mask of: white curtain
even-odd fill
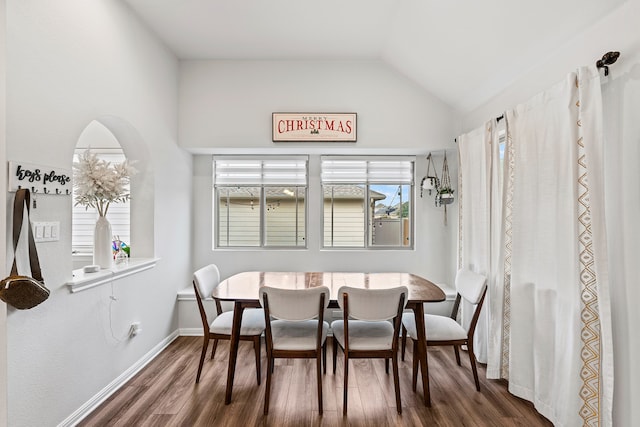
[[[492,212],[492,182],[497,169],[493,166],[499,164],[497,141],[496,123],[494,119],[481,127],[458,137],[459,171],[459,205],[458,268],[468,268],[477,273],[491,277],[490,273],[497,260],[492,249],[492,218],[496,217]],[[491,292],[488,292],[477,325],[474,340],[474,350],[477,360],[482,363],[487,363],[487,352],[488,330],[491,299]],[[474,307],[464,301],[461,305],[461,324],[467,328],[474,313]]]
[[[486,123],[481,138],[474,131],[461,139],[460,153],[461,187],[460,249],[459,261],[489,275],[489,311],[482,324],[486,349],[487,373],[489,378],[507,378],[511,393],[533,402],[538,411],[558,426],[611,425],[613,378],[609,292],[604,207],[604,169],[600,77],[596,67],[580,69],[558,84],[505,114],[507,129],[504,161],[498,155],[494,123]],[[470,213],[478,216],[478,224],[468,217]],[[471,198],[470,191],[479,193]]]
[[[614,411],[614,423],[621,426],[636,425],[640,419],[640,406],[637,401],[640,396],[640,367],[637,362],[638,352],[640,348],[640,334],[637,330],[640,320],[638,305],[640,298],[640,266],[637,245],[640,240],[640,119],[640,53],[634,56],[625,56],[611,68],[610,75],[602,86],[605,142],[605,198],[611,292],[612,320],[615,342],[615,367],[616,373]]]
[[[510,266],[510,320],[508,367],[509,390],[516,395],[532,401],[541,413],[558,425],[611,425],[611,384],[606,383],[612,355],[603,193],[602,108],[599,72],[593,67],[569,74],[565,80],[526,103],[507,113],[507,162],[509,169],[507,188],[510,204],[505,233],[512,238],[504,259]]]

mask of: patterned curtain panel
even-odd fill
[[[488,303],[479,323],[476,344],[478,359],[487,363],[487,377],[508,379],[510,392],[533,403],[539,412],[558,426],[612,426],[613,363],[604,188],[605,161],[603,151],[602,104],[599,74],[595,67],[580,69],[558,84],[505,114],[506,132],[499,129],[495,120],[459,138],[460,172],[459,264],[489,276]],[[460,320],[465,323],[465,307]]]
[[[502,338],[503,375],[508,376],[510,392],[534,403],[539,412],[558,425],[611,425],[611,397],[613,388],[611,332],[603,190],[604,171],[600,77],[595,67],[580,69],[555,86],[506,114],[507,130],[504,234],[505,238],[503,313],[505,317],[503,331],[492,331]]]

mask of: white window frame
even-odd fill
[[[297,155],[283,156],[213,156],[213,212],[212,216],[213,226],[213,250],[237,249],[302,250],[307,249],[308,235],[308,181],[309,157]],[[220,245],[221,232],[219,219],[220,199],[218,190],[225,188],[241,188],[245,187],[260,188],[259,203],[259,244],[250,246],[240,245]],[[304,234],[299,238],[298,224],[301,219],[296,219],[296,242],[300,238],[303,244],[297,245],[275,245],[267,243],[267,223],[266,218],[268,206],[267,201],[267,190],[274,187],[290,187],[304,190],[304,213],[301,218],[304,224]],[[296,218],[298,218],[298,200],[296,191]]]
[[[415,243],[415,156],[321,156],[321,233],[321,249],[332,250],[354,249],[361,250],[413,250]],[[410,241],[408,245],[399,245],[376,245],[369,242],[369,236],[372,228],[370,212],[366,202],[370,199],[371,185],[410,185],[410,218],[409,237]],[[325,244],[325,185],[350,185],[365,186],[363,217],[364,215],[363,246],[337,246]]]

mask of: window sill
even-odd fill
[[[103,269],[94,273],[86,273],[81,269],[73,270],[73,279],[65,284],[69,287],[70,291],[73,293],[85,290],[111,282],[155,267],[158,258],[132,258],[126,264],[114,265],[108,269]]]

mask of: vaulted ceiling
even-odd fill
[[[532,67],[541,62],[560,46],[622,4],[625,0],[481,0],[324,0],[318,1],[286,0],[124,0],[157,35],[180,59],[231,59],[294,60],[379,59],[405,75],[459,112],[467,112],[487,101]]]

